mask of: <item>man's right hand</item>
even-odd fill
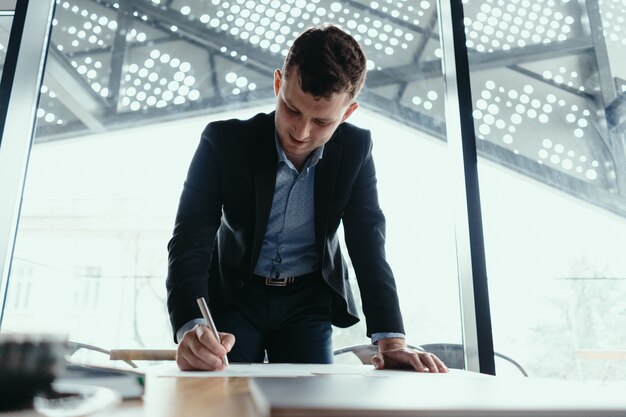
[[[198,323],[194,328],[186,332],[180,341],[177,350],[176,361],[179,368],[184,371],[201,370],[216,371],[220,371],[225,369],[223,358],[232,348],[235,342],[235,336],[229,333],[220,333],[221,345],[207,326]]]

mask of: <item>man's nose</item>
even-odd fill
[[[293,134],[295,138],[295,139],[302,140],[308,137],[309,136],[310,128],[310,123],[307,121],[301,121],[295,125],[295,128]]]

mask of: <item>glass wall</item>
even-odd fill
[[[368,60],[368,78],[359,109],[349,121],[372,130],[381,204],[387,219],[387,255],[397,279],[410,344],[462,343],[452,210],[443,107],[443,82],[435,2],[431,2],[293,1],[138,0],[119,2],[111,0],[57,0],[34,144],[29,165],[2,331],[48,331],[68,333],[72,340],[107,347],[159,347],[173,345],[165,304],[166,246],[172,232],[177,204],[188,167],[204,126],[210,121],[235,117],[244,119],[273,109],[272,71],[280,67],[292,39],[309,26],[332,21],[352,33],[364,46]],[[335,329],[335,347],[368,342],[363,322],[349,329]]]
[[[624,381],[626,374],[626,267],[622,249],[626,243],[626,168],[624,154],[626,63],[623,52],[626,41],[623,35],[626,7],[622,1],[605,0],[569,1],[492,1],[464,0],[465,25],[469,52],[483,214],[484,231],[492,313],[494,349],[509,353],[524,365],[531,376],[607,381],[614,380]]]
[[[396,275],[410,344],[443,343],[462,344],[452,195],[444,111],[444,93],[436,6],[434,2],[318,1],[237,0],[232,2],[161,0],[58,0],[23,200],[2,324],[2,332],[45,331],[67,333],[72,340],[107,347],[173,347],[165,303],[166,249],[185,175],[203,127],[210,121],[235,117],[243,119],[275,108],[271,82],[273,69],[280,67],[292,39],[309,26],[332,21],[349,31],[363,44],[368,58],[368,80],[360,98],[361,107],[349,121],[372,130],[381,204],[387,219],[387,255]],[[625,266],[621,253],[626,227],[624,128],[626,124],[626,61],[623,56],[625,8],[621,1],[541,1],[463,0],[477,142],[480,187],[495,351],[519,362],[530,376],[624,382],[626,339]],[[335,347],[368,342],[363,323],[348,329],[335,329]],[[4,55],[12,16],[0,14],[0,60]],[[497,372],[519,374],[510,362],[496,357]]]

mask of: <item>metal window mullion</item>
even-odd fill
[[[3,92],[8,95],[0,97],[6,104],[2,109],[0,116],[4,122],[3,127],[0,132],[1,137],[0,146],[0,326],[1,326],[8,284],[9,274],[17,227],[25,177],[32,139],[37,105],[42,78],[44,62],[49,41],[54,0],[43,1],[39,0],[35,1],[19,0],[13,25],[17,25],[15,38],[13,29],[8,46],[7,57],[13,48],[17,48],[17,59],[12,62],[6,61],[12,68],[5,66],[4,71],[10,71],[13,80],[7,87],[8,82],[3,83]]]
[[[445,90],[446,133],[452,169],[454,174],[455,229],[462,321],[462,329],[466,369],[477,372],[495,374],[495,367],[487,279],[478,179],[476,142],[474,128],[468,55],[463,20],[463,5],[461,0],[437,0],[439,18],[441,46],[443,54],[443,69]]]

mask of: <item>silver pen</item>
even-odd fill
[[[200,297],[196,300],[206,324],[210,329],[213,333],[217,341],[221,344],[221,340],[217,329],[208,308],[208,306],[204,297]],[[230,366],[226,355],[222,358],[225,366]]]

